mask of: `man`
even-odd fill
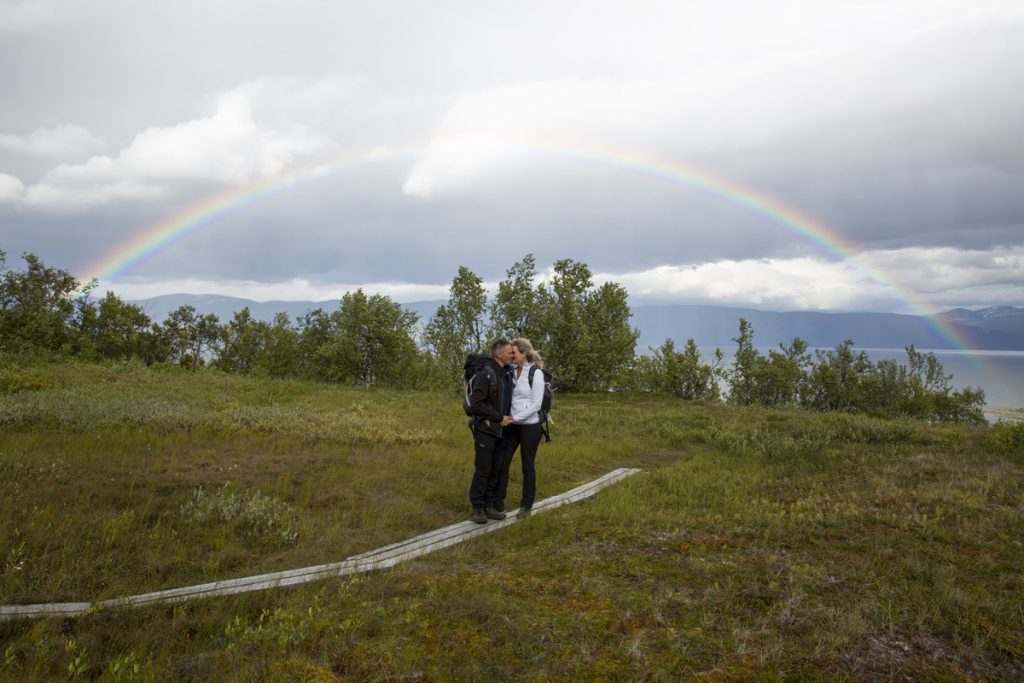
[[[510,342],[504,339],[498,339],[491,345],[491,356],[472,378],[467,412],[470,416],[475,448],[474,471],[469,492],[470,501],[473,507],[472,521],[483,525],[488,519],[501,520],[506,516],[502,509],[505,503],[497,498],[505,453],[504,428],[512,422],[511,413],[512,382],[507,367],[511,360],[512,350]]]

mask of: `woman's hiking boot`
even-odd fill
[[[483,508],[474,508],[473,514],[470,520],[478,524],[485,524],[487,521],[487,517]]]

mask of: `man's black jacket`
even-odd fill
[[[470,425],[476,431],[496,437],[502,436],[501,419],[511,413],[511,404],[512,386],[509,368],[503,367],[493,358],[489,358],[485,367],[478,371],[472,380],[468,412],[471,416]]]

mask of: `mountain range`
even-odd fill
[[[953,309],[937,316],[949,322],[987,329],[1006,331],[1024,335],[1024,308],[1008,306],[995,306],[977,310],[972,310],[961,308]]]
[[[637,347],[642,353],[670,338],[680,345],[691,337],[701,346],[720,346],[724,350],[733,347],[740,317],[747,319],[754,328],[756,346],[773,346],[800,337],[813,347],[830,348],[851,338],[859,348],[902,348],[911,344],[920,349],[944,350],[949,349],[1024,350],[1024,308],[1008,306],[990,307],[978,310],[958,308],[931,316],[863,312],[840,313],[800,311],[781,312],[711,305],[666,304],[662,305],[632,305],[631,325],[641,331]],[[191,305],[201,314],[213,313],[225,322],[246,306],[254,318],[269,321],[279,312],[285,312],[292,320],[317,307],[329,312],[340,306],[340,301],[275,301],[261,302],[219,295],[174,294],[129,302],[139,306],[155,321],[163,321],[171,311],[183,305]],[[444,301],[423,301],[403,304],[405,308],[419,314],[421,321],[427,321]]]

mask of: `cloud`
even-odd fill
[[[727,305],[750,305],[776,310],[898,310],[915,314],[920,306],[929,310],[945,310],[956,306],[1017,305],[1024,297],[1024,246],[1010,249],[960,250],[949,248],[913,248],[864,252],[855,260],[831,261],[815,258],[724,260],[702,263],[660,267],[638,272],[595,274],[595,282],[615,281],[625,286],[635,300],[690,302],[704,301]]]
[[[20,200],[23,196],[25,191],[25,185],[19,178],[6,174],[0,173],[0,203],[5,202],[13,203]]]
[[[330,153],[338,147],[329,137],[310,128],[298,116],[316,103],[329,107],[345,97],[338,93],[350,85],[345,80],[331,79],[309,82],[298,79],[277,79],[269,78],[240,85],[217,96],[208,115],[171,126],[150,128],[136,135],[129,145],[114,156],[94,156],[83,163],[59,165],[25,191],[24,200],[27,205],[42,208],[72,208],[100,205],[117,200],[148,199],[161,196],[186,183],[212,183],[224,185],[241,185],[256,178],[275,175],[300,160]],[[7,145],[14,147],[19,140],[8,140]]]
[[[51,3],[43,0],[0,0],[0,31],[25,31],[50,21],[56,16]]]
[[[865,277],[850,263],[825,261],[813,258],[725,260],[706,263],[664,266],[633,273],[595,273],[595,281],[615,281],[625,286],[633,298],[639,300],[690,302],[700,301],[725,305],[750,305],[777,310],[838,310],[892,306],[893,296],[884,286]]]
[[[101,138],[86,128],[78,125],[70,124],[49,128],[39,128],[25,136],[6,134],[0,134],[0,150],[11,151],[33,157],[66,160],[70,158],[83,158],[101,149],[104,144]]]
[[[840,307],[901,305],[860,270],[827,266],[835,256],[783,220],[745,204],[743,192],[688,185],[685,178],[658,173],[657,161],[709,172],[828,227],[858,249],[887,255],[877,268],[929,301],[1007,299],[1020,272],[997,264],[992,245],[1022,245],[1024,219],[1019,124],[1024,118],[1024,69],[1024,8],[1018,0],[911,0],[907,2],[819,3],[797,0],[738,6],[709,0],[604,3],[582,12],[579,5],[528,1],[514,10],[493,3],[348,7],[316,0],[299,4],[189,1],[130,12],[121,0],[86,3],[53,0],[54,20],[19,33],[0,33],[1,91],[8,94],[0,115],[0,229],[11,253],[30,251],[63,268],[97,262],[144,231],[232,188],[244,195],[255,179],[358,156],[363,149],[425,150],[413,165],[397,154],[262,193],[214,217],[129,273],[170,282],[288,282],[292,277],[337,282],[447,282],[461,263],[495,281],[508,265],[507,249],[535,253],[542,264],[572,256],[598,271],[665,283],[673,297],[705,295],[737,304]],[[953,254],[897,255],[903,247],[955,248]],[[52,4],[0,1],[3,12]],[[479,241],[497,238],[508,243],[482,251]]]
[[[955,304],[966,301],[978,301],[984,299],[978,294],[983,291],[993,293],[1001,304],[1019,304],[1024,298],[1024,246],[983,250],[963,250],[946,247],[928,248],[910,248],[868,253],[864,259],[880,272],[889,273],[902,285],[918,294],[922,300]]]
[[[1024,95],[1005,84],[1022,76],[1024,15],[1018,12],[1006,16],[983,13],[960,25],[948,20],[895,33],[883,30],[881,38],[837,39],[835,46],[815,45],[780,52],[767,59],[718,64],[705,69],[652,78],[563,78],[486,87],[460,96],[445,112],[426,152],[405,180],[405,194],[421,198],[466,196],[476,191],[544,173],[554,150],[589,156],[611,156],[681,162],[712,170],[745,183],[790,196],[808,210],[841,206],[843,220],[862,226],[877,224],[873,216],[860,216],[865,204],[857,194],[856,180],[883,178],[902,193],[884,196],[883,214],[933,195],[950,196],[942,185],[948,178],[983,169],[998,173],[994,183],[971,182],[969,195],[1016,180],[1021,164],[1007,166],[1005,145],[1017,137],[1018,122],[1024,114]],[[853,213],[842,205],[859,204]]]

